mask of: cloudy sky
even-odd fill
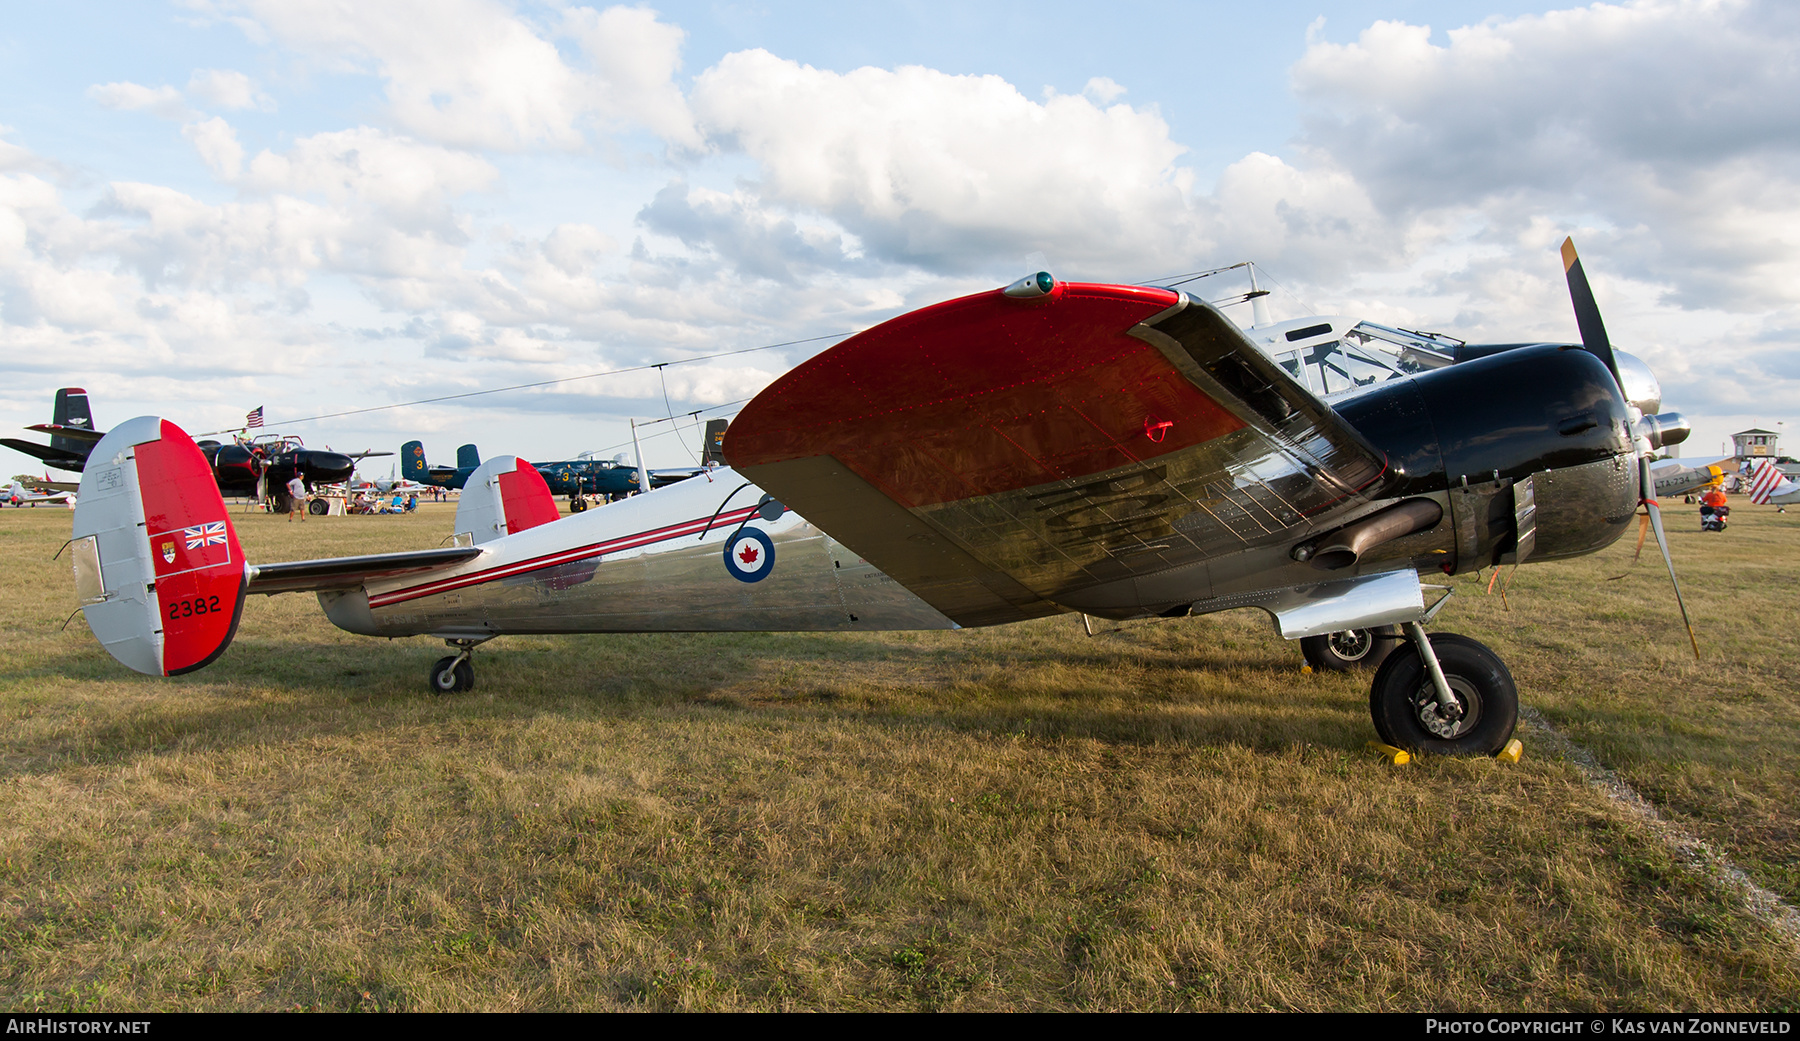
[[[393,450],[416,435],[444,462],[463,441],[544,461],[628,442],[627,417],[723,413],[839,334],[1045,267],[1061,278],[1131,282],[1253,259],[1273,281],[1276,316],[1345,312],[1472,339],[1575,338],[1556,247],[1570,233],[1581,248],[1614,341],[1646,358],[1698,430],[1685,455],[1714,455],[1727,433],[1753,425],[1785,430],[1800,383],[1800,6],[1770,2],[1650,0],[1567,9],[1508,0],[1221,3],[679,3],[609,8],[473,0],[25,4],[13,0],[0,21],[0,427],[46,421],[56,386],[89,388],[101,427],[154,411],[197,433],[238,426],[251,406],[310,444]],[[315,420],[328,414],[557,379],[544,387]],[[692,430],[650,442],[653,464],[685,462]],[[30,459],[6,449],[5,474],[32,469]]]

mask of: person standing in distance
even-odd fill
[[[303,523],[307,520],[305,512],[306,506],[307,492],[303,478],[297,473],[287,484],[290,507],[287,521],[291,523],[297,511]]]

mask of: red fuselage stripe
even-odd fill
[[[700,533],[708,530],[728,527],[746,519],[756,512],[757,507],[752,506],[722,514],[712,518],[699,518],[607,541],[555,552],[487,570],[435,581],[370,597],[370,608],[379,608],[534,571]]]

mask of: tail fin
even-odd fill
[[[466,444],[459,447],[457,451],[457,461],[456,465],[458,470],[473,470],[481,465],[480,453],[474,444]]]
[[[702,465],[726,465],[722,446],[729,423],[729,419],[712,419],[706,424],[703,442]]]
[[[111,655],[128,667],[152,675],[174,675],[199,669],[220,655],[236,632],[247,587],[246,565],[209,463],[193,442],[176,425],[156,417],[139,417],[117,427],[96,444],[81,480],[73,524],[76,589],[89,626]]]
[[[63,388],[56,391],[53,409],[52,425],[67,426],[90,430],[94,429],[86,391],[81,388]],[[51,440],[51,448],[78,456],[86,455],[91,443],[67,437],[53,436]]]
[[[484,463],[470,476],[463,489],[455,520],[455,533],[469,533],[476,545],[557,520],[560,515],[559,509],[544,479],[532,465],[514,456],[499,456]]]
[[[400,466],[404,477],[415,482],[424,483],[428,480],[429,470],[421,441],[408,441],[402,446],[400,454]]]

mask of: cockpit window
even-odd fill
[[[1451,364],[1454,360],[1453,349],[1459,341],[1430,334],[1415,333],[1363,321],[1337,339],[1278,353],[1275,359],[1292,375],[1304,382],[1314,393],[1323,396],[1341,396],[1378,383]]]

